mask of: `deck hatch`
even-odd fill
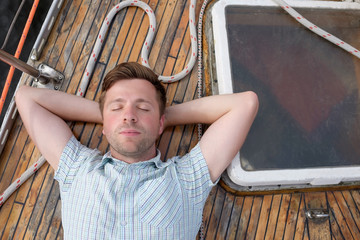
[[[216,3],[212,10],[212,14],[215,48],[215,59],[219,94],[252,90],[258,94],[260,102],[259,113],[241,151],[228,170],[229,177],[236,183],[245,186],[310,183],[314,185],[336,184],[342,181],[354,181],[360,179],[360,104],[359,87],[360,60],[329,42],[309,31],[274,3],[270,1],[240,1],[224,0]],[[307,19],[358,49],[360,45],[358,38],[360,31],[360,4],[352,3],[305,1],[288,1],[289,5],[294,7]]]

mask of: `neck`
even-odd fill
[[[111,156],[117,159],[127,163],[130,164],[140,162],[147,161],[155,157],[156,157],[157,153],[155,146],[153,148],[148,151],[144,153],[120,153],[111,148],[110,149]]]

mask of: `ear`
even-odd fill
[[[165,125],[164,126],[165,118],[165,114],[163,114],[160,118],[159,127],[160,125],[159,130],[159,135],[161,135],[163,133]]]

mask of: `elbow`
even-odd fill
[[[35,88],[25,85],[21,86],[20,86],[18,90],[16,92],[14,97],[17,108],[19,111],[20,112],[24,109],[29,107],[29,104],[34,101],[33,98],[33,92],[32,92]]]
[[[256,93],[252,91],[248,91],[243,94],[245,94],[246,104],[248,107],[249,113],[255,117],[256,113],[257,114],[259,106],[259,101],[258,97]]]
[[[23,97],[25,94],[27,86],[22,86],[16,91],[15,95],[15,99],[16,105],[22,104],[21,103],[21,102],[23,98]]]
[[[19,88],[16,92],[15,95],[15,101],[17,106],[21,105],[25,100],[26,102],[26,97],[30,88],[29,86],[24,85],[20,87]]]

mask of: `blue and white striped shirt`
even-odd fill
[[[173,157],[165,162],[161,162],[159,150],[156,157],[148,161],[131,164],[115,159],[108,153],[103,156],[98,150],[89,149],[78,142],[75,137],[72,137],[63,151],[58,168],[55,174],[55,179],[59,182],[62,205],[62,221],[65,239],[178,239],[195,239],[202,220],[202,213],[205,202],[210,191],[213,186],[205,160],[201,152],[199,144],[183,157]]]

